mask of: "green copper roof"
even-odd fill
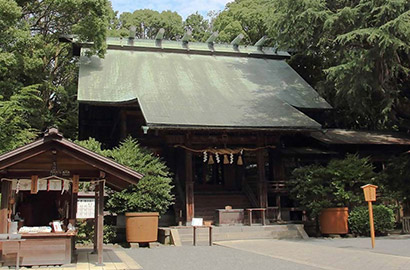
[[[124,49],[129,50],[139,50],[141,49],[146,50],[148,49],[160,51],[170,51],[183,53],[187,52],[201,54],[223,54],[235,56],[240,56],[274,58],[289,58],[290,56],[286,51],[279,51],[275,48],[271,47],[244,46],[240,45],[236,47],[232,45],[227,44],[192,42],[185,43],[181,41],[163,40],[158,41],[149,39],[134,39],[111,37],[106,40],[108,48]]]
[[[118,50],[109,49],[104,59],[82,56],[80,62],[80,74],[78,92],[78,101],[85,103],[117,103],[137,100],[142,110],[147,124],[152,126],[205,127],[249,128],[321,128],[319,124],[291,106],[302,108],[330,108],[329,104],[323,99],[283,60],[225,56],[214,56],[184,53]]]

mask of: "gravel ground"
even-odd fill
[[[305,242],[313,244],[342,248],[351,249],[366,250],[372,252],[393,255],[410,257],[410,235],[391,235],[393,236],[380,237],[376,237],[375,244],[375,249],[371,249],[371,240],[369,237],[347,238],[311,238]]]
[[[124,249],[127,253],[146,270],[166,269],[173,270],[211,269],[216,270],[221,269],[228,270],[232,269],[283,270],[311,270],[315,269],[324,270],[353,270],[357,269],[361,270],[372,269],[378,265],[387,270],[410,269],[410,235],[382,237],[376,237],[376,248],[372,251],[370,238],[311,238],[307,240],[260,240],[220,242],[221,246],[215,245],[211,247],[207,246],[184,246],[180,247],[168,246],[161,246],[153,248]]]
[[[180,247],[166,246],[162,246],[150,249],[148,248],[128,249],[127,253],[142,266],[144,270],[155,270],[159,269],[176,270],[190,270],[194,269],[199,270],[205,269],[210,270],[227,270],[232,269],[279,270],[316,270],[317,268],[286,261],[248,252],[214,245],[213,247],[205,246],[184,246]]]

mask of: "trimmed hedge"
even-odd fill
[[[368,206],[361,206],[355,208],[350,212],[349,217],[349,227],[351,232],[358,235],[365,236],[370,236],[370,230],[369,217]],[[383,205],[374,205],[373,209],[375,232],[376,235],[386,235],[388,231],[393,230],[394,228],[395,222],[393,210]]]

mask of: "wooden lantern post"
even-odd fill
[[[372,248],[376,247],[375,246],[375,231],[374,226],[373,211],[372,202],[375,201],[376,201],[376,190],[378,187],[378,186],[370,184],[368,184],[361,187],[363,189],[365,198],[365,201],[369,202],[368,203],[369,213],[370,229]]]

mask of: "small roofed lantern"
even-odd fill
[[[370,202],[376,201],[376,190],[378,187],[378,186],[370,184],[368,184],[361,187],[363,190],[365,198],[365,201]]]

